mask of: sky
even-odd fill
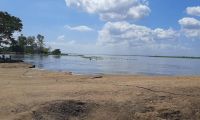
[[[200,56],[200,0],[0,0],[0,11],[5,11],[20,18],[24,24],[22,33],[16,33],[15,36],[22,34],[29,36],[40,34],[44,35],[47,47],[62,49],[62,52],[68,53],[101,54],[117,54],[130,55],[134,54],[149,55],[170,55],[193,56]]]

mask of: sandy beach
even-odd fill
[[[99,76],[75,75],[65,72],[53,72],[29,68],[31,65],[23,63],[2,63],[0,66],[0,120],[80,120],[190,120],[200,120],[200,77],[180,77],[158,76],[127,76],[107,75]]]

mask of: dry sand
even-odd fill
[[[200,120],[200,77],[175,77],[153,76],[123,76],[111,75],[97,76],[75,75],[70,75],[69,73],[53,72],[35,69],[29,69],[30,65],[22,63],[13,63],[11,64],[0,64],[0,120],[166,120]]]

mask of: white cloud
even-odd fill
[[[118,9],[119,9],[119,7],[123,8],[131,5],[136,3],[136,0],[65,0],[67,5],[67,6],[71,6],[83,9],[84,10],[89,13],[105,12],[110,11],[114,11]]]
[[[195,16],[200,16],[200,6],[195,6],[191,7],[187,7],[186,11],[187,13],[187,14]]]
[[[59,45],[60,44],[74,45],[75,45],[76,41],[72,40],[71,41],[67,41],[65,38],[65,35],[61,35],[59,36],[58,36],[54,44],[55,44],[55,43]]]
[[[149,9],[148,4],[145,0],[65,0],[68,7],[74,7],[83,10],[88,13],[93,14],[98,14],[102,20],[108,21],[112,20],[116,21],[117,20],[121,20],[130,18],[135,19],[139,19],[148,15],[149,15],[150,11],[150,7]]]
[[[57,37],[57,41],[64,41],[65,37],[64,35],[61,35]]]
[[[186,37],[191,39],[194,40],[199,40],[200,38],[200,29],[183,29],[182,32]]]
[[[114,46],[118,49],[121,49],[125,45],[135,49],[136,48],[141,48],[143,49],[148,48],[157,50],[158,49],[185,49],[183,44],[177,44],[179,40],[184,36],[191,38],[200,38],[200,21],[194,18],[186,17],[178,21],[181,26],[181,30],[175,30],[171,28],[167,29],[157,28],[153,29],[145,26],[128,23],[127,21],[132,21],[140,19],[149,15],[151,11],[148,4],[147,0],[65,0],[67,6],[81,10],[90,14],[95,14],[99,15],[100,19],[108,22],[104,26],[98,33],[97,43],[95,47],[102,45],[104,45],[100,47]],[[84,31],[93,31],[93,29],[87,26],[78,26],[72,27],[68,25],[64,27],[70,30],[86,32]],[[199,10],[200,6],[195,7],[188,7],[186,11],[190,15],[199,16]]]
[[[149,15],[150,11],[151,11],[150,8],[145,5],[137,5],[139,6],[135,6],[131,8],[128,10],[128,14],[131,18],[135,19],[139,19]]]
[[[65,25],[65,28],[69,30],[77,31],[82,32],[86,32],[95,31],[93,29],[87,26],[74,26],[74,27],[67,25]]]
[[[70,40],[66,40],[65,35],[62,35],[58,36],[56,40],[49,43],[56,45],[54,44],[59,45],[64,45],[62,44],[71,45],[75,45],[76,41],[72,40],[68,41]]]
[[[159,28],[158,28],[154,30],[155,38],[159,40],[166,39],[164,40],[168,39],[166,40],[172,40],[176,39],[179,35],[179,32],[176,31],[171,28],[166,30]]]
[[[83,44],[79,43],[74,40],[67,40],[61,41],[57,40],[55,41],[51,41],[47,42],[47,45],[52,47],[52,49],[56,49],[58,48],[62,50],[62,52],[67,53],[80,53],[78,54],[85,53],[83,54],[88,53],[96,53],[103,49],[102,47],[100,48],[94,44],[89,44],[85,43]]]
[[[128,17],[126,16],[128,15],[122,14],[121,14],[113,12],[107,12],[109,13],[104,13],[100,14],[100,19],[106,21],[111,21],[109,20],[114,21],[122,20]]]
[[[200,37],[200,21],[194,18],[193,18],[185,17],[187,18],[183,18],[178,21],[181,26],[181,31],[183,34],[185,36],[189,38],[195,39],[199,39]]]
[[[184,18],[183,18],[178,21],[182,28],[189,29],[199,29],[200,27],[200,21],[194,18],[186,17]]]
[[[127,44],[133,46],[142,46],[146,44],[156,44],[156,42],[160,41],[175,40],[179,36],[178,32],[172,29],[168,29],[166,30],[159,28],[155,29],[151,29],[147,27],[133,24],[123,21],[124,22],[110,22],[106,23],[102,30],[100,31],[99,32],[98,40],[98,44],[108,45],[113,45],[118,43],[122,43]]]
[[[67,40],[65,39],[65,35],[60,35],[60,37],[59,35],[55,41],[49,41],[48,40],[47,45],[53,47],[51,48],[56,49],[59,48],[63,50],[61,51],[66,51],[64,50],[68,47],[75,46],[76,45],[76,41],[74,40]]]

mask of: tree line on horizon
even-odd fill
[[[0,11],[0,53],[8,53],[12,52],[20,54],[49,54],[60,55],[61,53],[60,49],[56,49],[52,51],[50,47],[45,47],[45,43],[44,38],[45,38],[43,35],[39,34],[36,36],[27,36],[27,37],[22,34],[16,38],[12,37],[15,32],[21,32],[23,27],[22,21],[17,17],[13,16],[12,17],[9,13]]]

